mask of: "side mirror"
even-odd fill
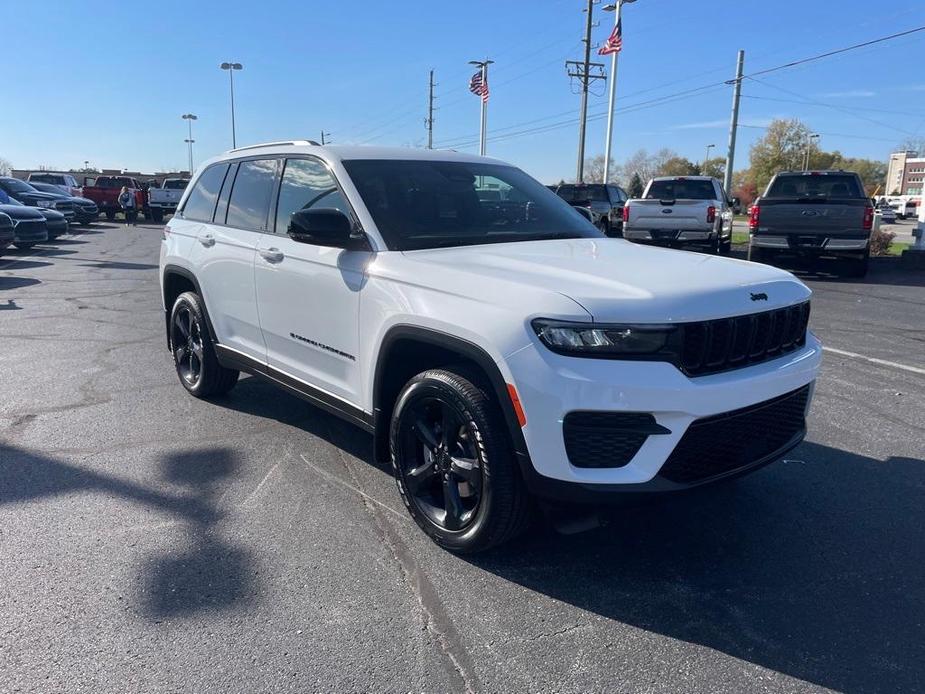
[[[315,245],[342,248],[354,248],[361,244],[361,239],[353,233],[353,226],[349,218],[339,210],[331,208],[318,208],[296,211],[291,215],[287,233],[294,241]]]
[[[591,211],[587,208],[581,207],[573,207],[577,212],[587,219],[588,222],[593,223],[593,219]]]

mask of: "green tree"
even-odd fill
[[[752,145],[750,152],[750,180],[761,191],[777,172],[785,170],[798,170],[802,168],[803,157],[809,145],[811,130],[798,119],[775,119],[770,124],[765,135]]]
[[[702,165],[699,168],[701,175],[710,176],[723,181],[725,169],[725,157],[717,157],[708,160]]]
[[[638,173],[633,173],[632,177],[629,184],[627,192],[630,198],[641,198],[644,190],[644,185]]]
[[[699,174],[699,167],[688,159],[676,155],[664,160],[657,170],[656,175],[663,176],[690,176]]]

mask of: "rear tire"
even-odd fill
[[[479,552],[513,539],[528,527],[530,519],[530,501],[512,450],[504,418],[497,400],[479,376],[461,368],[428,370],[412,378],[399,394],[392,416],[390,430],[390,452],[397,485],[403,501],[412,517],[432,540],[448,550],[459,553]]]
[[[194,292],[184,292],[178,296],[172,308],[170,320],[170,333],[171,349],[180,382],[189,393],[198,398],[205,398],[226,393],[233,388],[239,377],[238,371],[222,367],[218,362],[200,298]]]
[[[19,243],[15,243],[13,244],[17,249],[22,250],[29,250],[33,248],[36,244],[35,242],[21,242]]]
[[[731,238],[724,240],[720,242],[719,251],[721,255],[727,256],[731,254],[732,246],[732,242]]]
[[[155,223],[162,223],[164,218],[163,210],[152,210],[152,218]]]
[[[113,221],[115,218],[115,212],[111,210],[106,210],[105,213],[106,219],[109,221]]]
[[[773,265],[773,255],[765,249],[754,247],[752,247],[751,252],[750,260],[754,262]]]

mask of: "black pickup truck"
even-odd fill
[[[848,275],[861,278],[867,273],[870,250],[870,238],[874,213],[870,198],[866,197],[860,177],[854,172],[838,170],[823,171],[781,172],[774,176],[763,195],[751,207],[748,221],[752,261],[771,263],[779,256],[790,255],[813,259],[825,256],[841,259],[845,264]]]

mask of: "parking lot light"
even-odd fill
[[[234,102],[233,72],[237,70],[243,70],[243,64],[235,62],[224,62],[219,66],[223,70],[227,70],[229,74],[230,82],[231,114],[232,131],[233,149],[236,148],[235,117]]]
[[[184,141],[188,144],[189,154],[189,173],[192,177],[193,169],[193,157],[192,146],[195,141],[192,137],[192,121],[198,119],[198,117],[192,113],[182,114],[181,118],[188,121],[189,137]]]

